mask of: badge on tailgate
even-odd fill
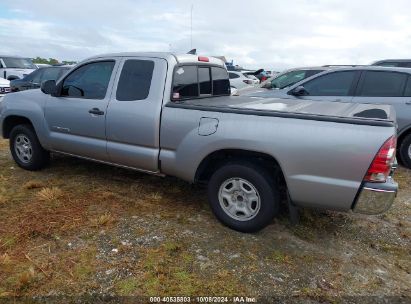
[[[217,130],[219,122],[219,120],[215,118],[203,117],[200,120],[199,124],[198,133],[201,136],[207,136],[215,133]]]

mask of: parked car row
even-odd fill
[[[10,82],[11,90],[13,92],[21,91],[29,89],[33,89],[40,88],[41,83],[48,80],[56,80],[69,70],[70,70],[71,66],[50,66],[46,67],[42,67],[34,71],[22,79],[15,79]]]
[[[411,69],[404,68],[372,66],[334,67],[328,66],[323,68],[319,67],[297,69],[286,72],[265,83],[259,88],[238,91],[237,94],[258,97],[273,98],[284,98],[298,100],[309,100],[313,102],[329,101],[334,102],[346,102],[366,104],[391,104],[395,109],[397,114],[398,132],[398,158],[404,166],[411,168]]]

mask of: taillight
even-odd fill
[[[248,84],[252,84],[252,80],[243,80],[244,83]]]
[[[390,137],[380,149],[374,159],[369,168],[364,180],[370,182],[386,182],[387,179],[391,171],[395,161],[396,149],[397,140],[395,136]]]

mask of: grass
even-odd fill
[[[217,222],[207,205],[205,191],[172,178],[161,178],[60,156],[54,156],[50,167],[38,172],[28,172],[17,167],[10,158],[7,141],[0,139],[0,297],[45,295],[50,294],[79,295],[99,292],[126,296],[149,295],[289,295],[291,290],[304,297],[322,297],[336,292],[311,286],[310,282],[324,273],[330,273],[329,281],[343,293],[360,294],[365,290],[372,290],[374,294],[407,293],[407,277],[411,267],[406,255],[410,246],[409,219],[411,212],[406,195],[400,194],[398,200],[386,217],[363,217],[350,214],[324,213],[304,211],[300,225],[291,226],[286,217],[276,221],[262,232],[248,235],[232,231]],[[376,266],[388,272],[385,281],[370,280],[362,285],[352,278],[357,274],[363,277],[373,277]],[[401,189],[410,194],[411,174],[402,168],[397,174]],[[354,253],[350,259],[342,255],[349,250]]]

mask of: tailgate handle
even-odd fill
[[[90,110],[89,111],[90,114],[99,115],[104,115],[104,111],[101,111],[101,110],[97,108],[94,108]]]
[[[411,105],[411,101],[408,101],[404,104],[408,105]]]

